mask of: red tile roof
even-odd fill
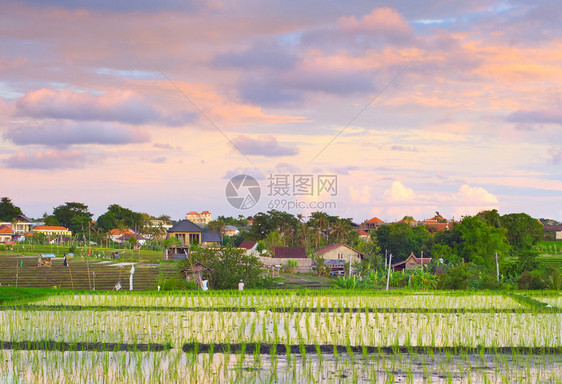
[[[134,234],[134,232],[128,229],[113,229],[110,231],[110,235],[119,235],[130,234]]]
[[[374,217],[366,221],[368,223],[383,223],[385,222],[380,219],[376,217]]]
[[[369,236],[371,235],[367,232],[363,230],[357,230],[357,232],[358,232],[360,236]]]
[[[304,247],[274,247],[272,248],[273,254],[273,258],[307,258],[306,252]]]
[[[6,225],[2,225],[1,227],[0,225],[0,233],[7,234],[14,234],[14,232],[10,227]]]
[[[194,211],[190,211],[192,212],[187,213],[187,215],[198,215],[200,214]]]
[[[203,215],[204,214],[210,214],[208,215],[212,214],[208,211],[204,211],[200,213]]]
[[[61,231],[67,231],[69,230],[65,227],[61,226],[38,226],[31,229],[34,231],[42,230]]]

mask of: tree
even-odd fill
[[[262,276],[265,271],[263,265],[256,256],[247,255],[243,250],[229,247],[213,248],[204,248],[194,247],[190,253],[191,260],[182,260],[179,264],[180,269],[190,268],[192,262],[196,260],[209,269],[206,273],[209,281],[209,286],[215,289],[236,289],[238,283],[242,278],[246,288],[250,288],[263,287],[264,283],[269,281]]]
[[[459,255],[466,261],[471,262],[485,267],[489,271],[495,270],[495,253],[497,252],[500,258],[508,254],[510,250],[510,247],[506,237],[507,230],[503,228],[496,228],[488,224],[478,215],[473,217],[465,217],[459,226],[463,242],[460,248]]]
[[[123,229],[128,228],[136,229],[137,230],[143,228],[145,224],[142,214],[120,206],[116,204],[108,206],[108,211],[99,217],[97,221],[99,226],[106,232],[112,229],[117,228]]]
[[[69,229],[74,233],[84,233],[88,231],[88,227],[91,221],[93,215],[88,211],[88,206],[82,203],[74,202],[67,202],[63,205],[59,205],[53,209],[53,215],[60,224],[61,225]]]
[[[11,199],[7,197],[2,197],[0,200],[0,222],[12,222],[14,218],[18,216],[23,214],[20,208],[16,206],[12,203]]]
[[[508,214],[501,216],[501,224],[507,231],[507,238],[512,248],[513,254],[516,255],[530,251],[538,241],[542,239],[543,233],[543,226],[535,219],[524,213],[520,213],[516,214]]]
[[[424,226],[411,227],[407,224],[403,223],[392,223],[392,224],[380,226],[376,231],[376,236],[381,250],[386,250],[393,255],[393,258],[396,262],[404,260],[413,252],[419,256],[423,250],[427,253],[431,237]]]

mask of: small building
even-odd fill
[[[204,246],[216,246],[221,244],[221,238],[219,233],[217,232],[202,232],[201,241],[201,245]]]
[[[562,240],[562,225],[544,225],[543,229],[543,233],[548,233],[552,234],[552,235],[555,240]]]
[[[129,229],[111,229],[108,236],[112,242],[119,242],[119,239],[124,235],[136,235],[134,234],[136,233]]]
[[[41,233],[46,235],[47,236],[66,236],[71,237],[72,235],[71,231],[66,228],[67,227],[59,226],[48,226],[42,225],[44,226],[37,226],[32,229],[32,233]]]
[[[382,225],[385,225],[385,222],[377,217],[370,218],[372,219],[367,220],[361,224],[360,229],[367,231],[375,230]]]
[[[200,213],[199,213],[195,211],[192,211],[186,214],[186,220],[188,220],[197,225],[201,227],[207,226],[212,219],[212,214],[208,211],[204,211]]]
[[[393,272],[404,270],[409,270],[419,268],[422,264],[425,265],[429,264],[432,260],[432,258],[417,258],[412,252],[408,258],[404,261],[392,264],[392,268]]]
[[[359,251],[345,244],[337,244],[332,244],[322,248],[315,251],[315,253],[321,256],[325,260],[342,260],[345,262],[351,262],[352,264],[356,262],[360,262],[366,256]]]
[[[223,237],[224,236],[229,236],[227,237],[239,235],[240,231],[239,230],[236,226],[230,225],[226,225],[222,230]]]
[[[247,255],[260,256],[259,252],[257,250],[257,244],[259,244],[255,241],[242,241],[242,242],[238,247],[238,248],[243,250],[246,254]]]
[[[450,229],[454,223],[444,218],[440,215],[435,215],[434,217],[425,220],[420,223],[425,226],[428,232],[433,233]]]
[[[170,228],[167,232],[167,238],[175,237],[181,241],[181,245],[202,244],[202,236],[203,230],[198,226],[189,220],[181,220]]]
[[[312,270],[312,260],[306,254],[304,247],[272,247],[272,257],[258,257],[260,260],[268,270],[275,268],[279,269],[283,266],[287,266],[290,260],[296,262],[295,272],[310,273]]]
[[[12,241],[13,237],[14,237],[15,233],[10,226],[3,224],[4,225],[0,225],[0,243],[4,243]]]
[[[371,239],[371,235],[367,232],[363,230],[357,229],[359,230],[355,230],[359,233],[359,238],[364,241],[370,241]]]
[[[131,233],[127,233],[117,238],[115,242],[119,244],[124,244],[128,242],[134,237],[136,240],[136,245],[142,246],[146,244],[147,239],[141,235],[139,234]]]

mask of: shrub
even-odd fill
[[[288,260],[286,265],[284,266],[284,270],[286,273],[293,274],[295,271],[298,264],[296,260]]]
[[[524,290],[537,290],[546,288],[546,283],[544,277],[544,273],[539,270],[534,270],[532,271],[525,271],[517,282],[519,289]]]
[[[470,275],[467,264],[460,264],[450,268],[443,274],[439,277],[438,284],[438,288],[443,289],[453,290],[466,289],[468,286]]]

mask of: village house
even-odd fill
[[[259,244],[255,241],[242,241],[242,242],[238,247],[238,249],[242,249],[245,253],[247,255],[260,256],[260,254],[257,250],[257,245]]]
[[[201,227],[204,227],[208,225],[211,220],[212,222],[212,216],[210,212],[208,211],[204,211],[200,213],[193,211],[192,211],[186,214],[186,220],[188,220],[193,223]]]
[[[15,234],[11,227],[7,225],[0,225],[0,243],[4,243],[12,241]]]
[[[384,221],[376,217],[370,218],[372,219],[367,220],[361,224],[359,229],[366,231],[376,230],[379,226],[387,224]]]
[[[204,232],[202,228],[196,225],[192,222],[188,220],[181,220],[170,228],[167,232],[167,238],[175,238],[179,240],[180,244],[168,247],[165,254],[165,259],[177,258],[173,255],[180,255],[183,259],[189,251],[189,246],[193,244],[198,244],[204,246],[208,246],[219,245],[221,242],[220,234],[216,232]]]
[[[315,253],[324,259],[324,263],[330,268],[330,272],[333,274],[339,273],[344,271],[344,263],[351,263],[351,268],[355,262],[359,262],[365,257],[364,254],[345,244],[337,244],[332,244],[315,251]]]
[[[222,230],[223,237],[224,236],[229,236],[227,237],[239,235],[240,232],[236,226],[230,225],[226,225]]]
[[[423,263],[424,266],[431,262],[432,258],[417,258],[412,251],[408,258],[404,261],[392,264],[392,268],[393,272],[404,270],[409,270],[417,268],[419,269]]]
[[[12,222],[0,222],[0,226],[7,226],[17,235],[24,235],[30,232],[32,224],[30,219],[23,215],[17,215]]]
[[[452,227],[453,223],[444,218],[440,215],[436,215],[430,219],[426,219],[420,223],[425,226],[428,232],[433,233],[441,231],[450,229]]]
[[[359,238],[364,241],[370,241],[371,239],[371,235],[367,232],[363,230],[357,229],[359,230],[355,230],[359,233]]]
[[[543,232],[548,234],[548,233],[552,235],[554,240],[562,240],[562,225],[544,225],[543,228]]]
[[[136,235],[134,234],[136,233],[129,229],[111,229],[108,236],[109,237],[111,241],[120,243],[119,242],[121,237],[125,235],[130,235],[128,236]]]
[[[312,260],[306,254],[304,247],[272,247],[272,257],[259,257],[259,260],[269,269],[273,267],[280,269],[287,266],[291,260],[296,263],[295,272],[306,273],[310,273],[312,270]]]
[[[41,233],[47,236],[54,236],[71,237],[72,235],[71,231],[65,227],[61,226],[49,226],[41,225],[43,226],[38,226],[34,227],[31,231],[31,233]]]

